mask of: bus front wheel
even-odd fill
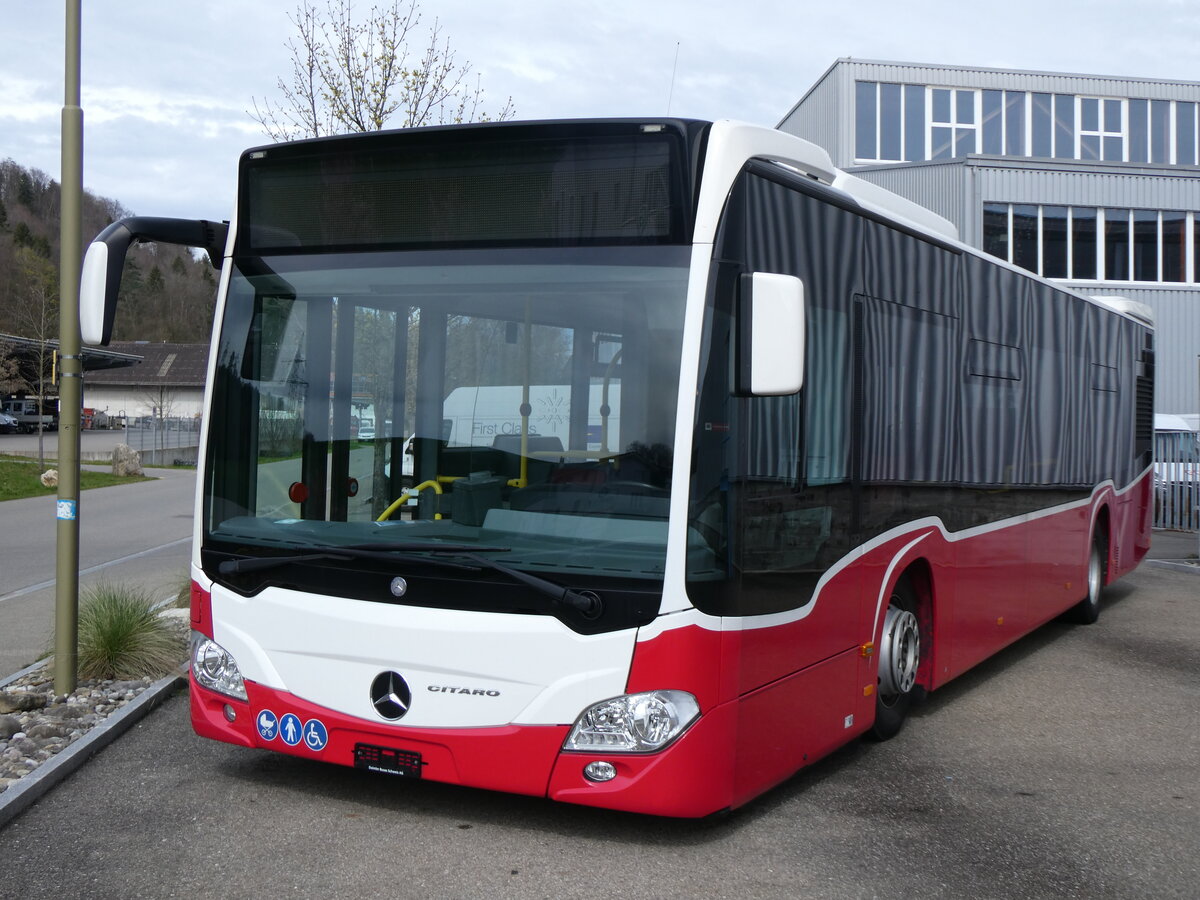
[[[868,736],[877,741],[888,740],[900,731],[911,705],[920,689],[916,681],[920,660],[921,647],[919,623],[916,614],[916,603],[911,587],[903,578],[892,591],[885,617],[879,649],[879,661],[875,720]]]
[[[1107,542],[1098,534],[1092,542],[1087,569],[1087,594],[1078,604],[1070,609],[1066,615],[1067,620],[1079,624],[1093,624],[1098,620],[1100,612],[1100,597],[1107,577]]]

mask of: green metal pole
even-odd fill
[[[83,112],[80,104],[81,0],[66,0],[65,96],[61,124],[60,331],[59,344],[60,410],[58,443],[59,469],[57,517],[56,589],[54,685],[56,695],[70,694],[76,689],[77,667],[79,524],[79,471],[82,382],[81,338],[79,320],[79,290],[82,261],[82,202]]]

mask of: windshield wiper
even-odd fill
[[[562,586],[548,580],[477,555],[473,552],[464,552],[459,555],[475,562],[480,566],[500,572],[538,591],[558,604],[575,610],[588,619],[598,618],[603,611],[603,603],[598,595],[590,591],[578,592]]]
[[[592,591],[575,591],[538,576],[516,569],[479,555],[483,552],[507,552],[510,548],[457,544],[432,545],[416,542],[391,543],[374,542],[367,544],[339,546],[334,545],[306,548],[306,552],[280,556],[256,557],[221,561],[217,570],[224,575],[266,570],[291,563],[327,559],[342,561],[361,559],[392,562],[398,561],[420,563],[468,571],[477,571],[484,568],[499,572],[534,589],[557,604],[575,610],[588,619],[598,618],[603,610],[603,601]],[[444,556],[452,556],[470,560],[474,566],[440,558]]]
[[[227,575],[266,570],[292,563],[327,559],[341,561],[356,559],[390,562],[400,561],[411,562],[422,562],[441,567],[472,571],[479,571],[479,566],[462,564],[447,560],[422,557],[414,555],[400,556],[387,549],[370,549],[354,546],[311,547],[304,552],[274,556],[246,558],[222,561],[217,568],[221,575]]]
[[[603,603],[598,595],[590,591],[574,591],[543,578],[508,566],[479,555],[485,552],[508,552],[511,548],[482,546],[463,544],[458,545],[442,544],[433,545],[411,542],[395,543],[379,542],[367,544],[352,545],[351,549],[370,548],[376,550],[417,551],[433,554],[458,556],[471,560],[479,567],[488,568],[506,575],[532,588],[558,604],[575,610],[588,619],[598,618],[603,610]]]

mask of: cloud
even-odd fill
[[[480,74],[485,109],[495,112],[510,95],[520,118],[664,115],[736,118],[773,126],[838,56],[1194,80],[1200,70],[1200,15],[1193,0],[1140,0],[1134,17],[1126,0],[1009,0],[982,19],[962,0],[861,0],[853,8],[780,0],[742,0],[736,7],[690,0],[578,0],[515,0],[508,4],[483,4],[473,0],[424,0],[427,22],[436,16],[459,58]],[[146,214],[217,217],[229,214],[239,151],[267,140],[247,112],[254,100],[277,97],[276,80],[292,71],[286,42],[297,0],[206,0],[181,16],[178,5],[152,0],[84,4],[84,100],[87,187]],[[5,6],[6,52],[0,58],[0,156],[53,173],[59,170],[58,132],[62,93],[62,6],[14,2]]]

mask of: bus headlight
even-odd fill
[[[201,635],[196,635],[193,640],[191,667],[192,673],[200,685],[216,692],[242,700],[248,700],[243,678],[233,657],[222,647],[214,641]]]
[[[699,707],[694,695],[676,690],[660,690],[617,697],[595,704],[583,712],[574,725],[564,744],[563,750],[622,752],[652,752],[660,750],[680,735],[699,716]]]

